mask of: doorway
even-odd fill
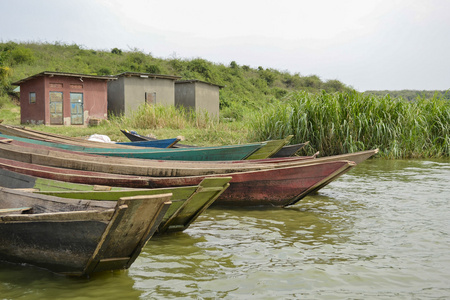
[[[63,93],[61,92],[49,92],[49,98],[50,106],[49,104],[50,112],[50,124],[53,125],[63,125]]]
[[[71,116],[71,124],[74,125],[80,125],[84,124],[83,109],[83,93],[70,93]]]

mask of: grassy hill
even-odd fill
[[[318,76],[303,76],[273,69],[253,68],[233,62],[228,65],[219,64],[199,58],[190,59],[172,58],[165,59],[154,57],[137,49],[126,51],[116,48],[106,51],[101,51],[85,49],[76,44],[48,43],[25,43],[5,42],[0,44],[0,64],[1,96],[4,102],[6,94],[12,94],[13,87],[10,83],[15,81],[43,71],[54,71],[101,75],[112,75],[128,71],[181,76],[182,80],[197,79],[225,86],[220,92],[220,100],[221,116],[225,118],[241,119],[246,111],[261,107],[283,97],[292,91],[304,90],[315,93],[324,90],[328,92],[339,92],[351,90],[350,88],[337,80],[322,81]]]

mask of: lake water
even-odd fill
[[[87,279],[69,278],[31,267],[0,263],[0,299],[305,299],[450,299],[450,160],[405,160],[387,161],[378,159],[366,161],[313,196],[309,196],[294,206],[282,209],[209,209],[185,232],[153,238],[129,270],[103,273]]]

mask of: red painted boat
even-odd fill
[[[230,187],[215,201],[214,205],[241,206],[284,206],[294,204],[305,196],[337,178],[355,166],[355,163],[348,161],[337,161],[312,164],[255,171],[195,176],[171,177],[152,177],[120,175],[98,172],[83,171],[45,166],[6,159],[0,159],[0,167],[9,170],[24,174],[57,180],[80,183],[130,187],[148,187],[152,188],[196,185],[206,177],[216,177],[231,176]]]

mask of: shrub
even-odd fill
[[[121,50],[118,48],[113,48],[111,51],[112,54],[121,55],[122,55],[122,50]]]
[[[145,70],[147,73],[156,74],[161,74],[161,70],[159,66],[157,65],[151,64],[153,65],[147,65],[145,69]]]
[[[18,64],[31,63],[34,61],[34,57],[33,52],[31,49],[19,46],[11,50],[11,56],[13,60],[13,63]]]
[[[110,69],[106,67],[103,67],[101,68],[97,71],[98,76],[99,75],[111,75],[112,73]]]

